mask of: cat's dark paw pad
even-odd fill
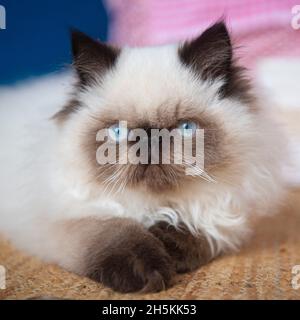
[[[164,244],[166,250],[173,260],[174,265],[177,272],[180,273],[188,272],[196,269],[202,265],[206,264],[211,258],[211,253],[209,245],[207,241],[204,237],[200,235],[196,237],[189,232],[182,224],[178,230],[173,226],[168,224],[165,222],[159,222],[151,227],[149,231],[156,237]]]
[[[169,257],[161,243],[150,234],[145,239],[141,239],[135,243],[129,243],[112,248],[110,253],[102,257],[98,267],[88,274],[89,277],[100,282],[116,291],[124,293],[141,291],[142,292],[158,292],[165,289],[171,285],[172,278],[175,273],[171,258]]]

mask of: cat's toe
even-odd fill
[[[151,227],[149,231],[161,241],[164,245],[166,250],[171,257],[175,266],[175,268],[178,273],[182,273],[192,271],[205,264],[211,259],[211,252],[209,244],[205,237],[199,234],[197,237],[193,235],[182,224],[179,229],[178,229],[164,222],[159,222]]]

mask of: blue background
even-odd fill
[[[94,37],[105,41],[107,37],[107,24],[108,18],[102,0],[0,0],[0,5],[4,6],[6,10],[6,30],[0,30],[0,85],[13,83],[26,78],[43,74],[59,70],[67,64],[71,62],[71,55],[69,35],[69,31],[70,27],[74,27]]]

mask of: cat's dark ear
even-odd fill
[[[225,24],[223,21],[219,21],[206,30],[198,37],[191,41],[184,43],[179,49],[179,56],[184,65],[192,67],[200,75],[203,80],[221,78],[226,78],[230,72],[232,61],[232,46],[229,33]]]
[[[71,29],[71,36],[73,59],[73,64],[76,70],[80,80],[81,84],[86,85],[93,81],[98,77],[102,75],[109,69],[113,67],[118,57],[120,50],[118,49],[91,38],[85,34],[77,30]]]

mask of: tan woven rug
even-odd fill
[[[250,244],[238,254],[222,257],[195,272],[178,277],[176,286],[166,291],[156,294],[141,295],[137,294],[130,294],[124,295],[116,293],[106,288],[101,285],[67,272],[53,265],[46,265],[37,260],[20,253],[4,240],[0,241],[0,262],[7,270],[6,290],[0,290],[0,299],[22,299],[37,296],[48,296],[79,299],[300,299],[300,288],[296,291],[292,286],[292,267],[300,264],[300,190],[296,191],[291,191],[286,206],[278,216],[261,221]]]

